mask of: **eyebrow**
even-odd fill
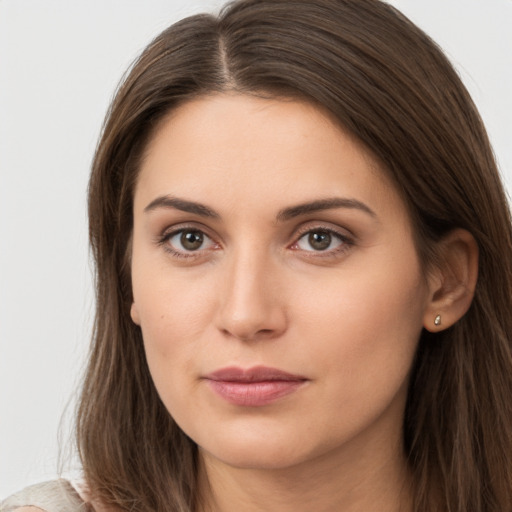
[[[175,209],[205,217],[218,219],[221,216],[216,212],[203,204],[169,196],[161,196],[154,200],[145,207],[144,212],[149,212],[158,208]]]
[[[329,198],[317,200],[300,204],[292,207],[286,208],[280,211],[277,216],[277,221],[285,221],[303,215],[320,211],[338,208],[344,208],[360,210],[374,218],[378,218],[375,212],[365,204],[355,199],[348,198],[332,197],[334,198]]]
[[[355,199],[347,198],[334,197],[332,198],[320,199],[286,208],[279,211],[276,217],[277,221],[285,221],[303,215],[331,209],[340,208],[355,209],[363,212],[374,218],[377,217],[376,213],[364,203]],[[144,208],[144,212],[149,212],[159,208],[170,209],[175,209],[205,217],[219,219],[220,215],[212,209],[203,204],[179,198],[168,196],[161,196],[155,199]]]

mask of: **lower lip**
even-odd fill
[[[283,381],[278,380],[257,382],[239,382],[227,381],[207,380],[210,388],[228,402],[235,405],[254,407],[267,405],[294,392],[304,385],[305,381],[301,380]]]

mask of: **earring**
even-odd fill
[[[434,321],[434,325],[436,326],[440,326],[441,324],[441,315],[438,314],[435,318]]]

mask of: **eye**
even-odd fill
[[[345,237],[333,231],[325,229],[315,229],[309,231],[302,235],[294,245],[294,248],[310,252],[328,252],[335,251],[345,245],[349,245],[349,240]]]
[[[164,236],[162,243],[166,245],[166,248],[174,254],[186,256],[188,253],[197,252],[213,248],[216,246],[215,242],[202,231],[195,229],[182,229],[178,231],[175,231]]]

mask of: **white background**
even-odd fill
[[[87,348],[93,312],[90,263],[88,257],[85,195],[89,166],[104,114],[119,79],[132,60],[156,34],[174,21],[192,13],[214,10],[221,5],[221,0],[0,0],[0,498],[28,484],[57,476],[59,447],[66,447],[75,394]],[[447,51],[474,98],[489,129],[505,182],[512,187],[512,0],[397,0],[391,1],[431,35]],[[68,472],[77,464],[63,451]],[[58,440],[59,425],[67,404],[68,411]]]

